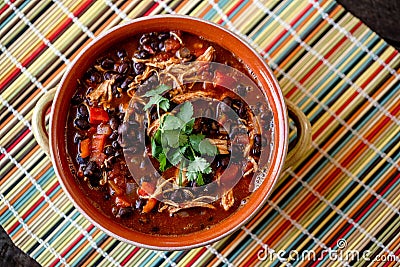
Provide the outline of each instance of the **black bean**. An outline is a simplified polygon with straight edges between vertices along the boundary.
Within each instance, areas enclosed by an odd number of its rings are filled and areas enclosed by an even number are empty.
[[[107,156],[111,156],[115,154],[115,148],[114,148],[111,146],[106,146],[104,150],[104,152]]]
[[[169,38],[170,36],[169,32],[161,32],[160,34],[159,32],[158,39],[161,40],[165,40]]]
[[[147,51],[143,50],[139,50],[141,51],[137,51],[134,53],[134,57],[138,59],[145,59],[149,58],[150,54]]]
[[[114,66],[114,61],[112,59],[106,58],[104,59],[103,59],[101,63],[101,67],[105,69],[112,69]]]
[[[72,97],[71,102],[72,105],[77,105],[83,102],[83,96],[80,94],[76,94]]]
[[[139,41],[140,45],[146,44],[150,42],[151,40],[150,36],[147,34],[143,34],[145,35],[142,35]]]
[[[111,92],[115,97],[118,93],[118,89],[117,91],[118,88],[116,84],[113,84],[111,88]]]
[[[260,147],[261,145],[261,136],[260,134],[256,134],[254,137],[254,145]]]
[[[78,113],[80,116],[80,117],[84,118],[88,118],[89,116],[89,112],[87,106],[83,104],[82,104],[78,106]]]
[[[112,117],[109,122],[110,126],[112,130],[118,130],[119,124],[119,119],[115,117]]]
[[[78,164],[82,165],[86,165],[88,161],[88,160],[87,158],[83,158],[79,155],[77,155],[76,160]]]
[[[135,63],[134,66],[134,70],[136,74],[136,75],[140,75],[141,74],[145,71],[146,67],[147,66],[143,63]]]
[[[164,42],[160,42],[158,46],[158,50],[161,51],[165,51],[165,46]]]
[[[261,152],[261,147],[257,146],[254,146],[251,151],[251,154],[254,155],[259,155]]]
[[[95,71],[91,73],[90,76],[90,80],[95,83],[100,83],[102,81],[101,74],[96,71]]]
[[[151,178],[149,175],[144,175],[146,176],[142,176],[140,179],[140,184],[142,184],[144,182],[151,182],[152,179]]]
[[[118,137],[118,131],[113,131],[113,132],[109,137],[110,140],[116,140]]]
[[[119,65],[117,69],[118,72],[121,73],[126,73],[128,71],[129,67],[129,65],[127,63],[123,63]]]
[[[116,157],[120,157],[118,156],[122,155],[121,151],[117,150],[114,155]]]
[[[238,110],[238,114],[240,118],[245,119],[245,118],[247,114],[247,110],[245,106],[241,106]]]
[[[152,49],[157,51],[159,48],[159,42],[155,41],[152,41],[150,44],[150,46]]]
[[[233,105],[232,104],[232,100],[233,101],[231,97],[228,96],[226,97],[221,101],[224,103],[229,106]]]
[[[230,160],[229,156],[225,156],[223,157],[222,157],[220,161],[220,165],[224,168],[226,168],[229,164]]]
[[[129,88],[129,84],[132,83],[133,79],[129,77],[126,77],[128,78],[124,78],[126,79],[121,83],[120,88],[124,90],[127,90]]]
[[[98,168],[97,163],[93,161],[89,161],[85,169],[84,174],[85,176],[89,177],[95,174],[95,173]]]
[[[75,133],[74,138],[74,143],[77,144],[78,144],[81,139],[82,141],[83,136],[81,134],[77,133]]]
[[[82,130],[86,130],[90,128],[90,125],[88,121],[84,119],[79,118],[74,120],[74,126]]]
[[[110,200],[111,197],[110,194],[106,193],[103,198],[105,199],[103,200],[107,200],[105,201]]]
[[[237,87],[237,91],[240,96],[243,97],[247,94],[247,87],[242,84],[239,84]]]
[[[133,212],[131,207],[127,207],[123,208],[120,208],[116,217],[119,218],[127,218],[131,216]]]
[[[137,199],[139,200],[136,200],[135,204],[135,208],[138,209],[142,209],[142,208],[145,204],[145,200],[141,199]]]
[[[117,141],[113,141],[112,143],[112,147],[116,149],[117,149],[121,148],[120,143]]]
[[[104,72],[103,76],[105,80],[109,80],[114,79],[115,72],[111,71],[108,71]]]
[[[120,112],[120,114],[118,116],[119,120],[122,121],[124,120],[125,114],[125,113]]]
[[[117,50],[117,56],[121,59],[122,59],[127,56],[127,54],[125,50],[123,49],[119,49],[121,50]]]

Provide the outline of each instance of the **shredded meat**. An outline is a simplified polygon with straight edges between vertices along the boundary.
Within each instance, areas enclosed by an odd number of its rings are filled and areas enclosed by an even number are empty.
[[[112,86],[116,80],[112,79],[110,80],[106,80],[101,83],[98,87],[88,94],[88,97],[90,101],[95,101],[99,102],[99,104],[103,105],[104,108],[109,108],[113,97],[112,90]]]
[[[233,206],[234,202],[233,190],[231,189],[227,191],[223,194],[221,201],[221,203],[224,209],[225,210],[227,211],[228,210]]]

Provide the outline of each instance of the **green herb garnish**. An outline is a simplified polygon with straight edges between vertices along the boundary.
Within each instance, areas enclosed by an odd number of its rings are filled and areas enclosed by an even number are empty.
[[[171,167],[180,164],[179,182],[182,186],[182,169],[186,167],[186,178],[190,181],[195,181],[199,185],[204,185],[203,175],[211,173],[211,168],[210,163],[201,155],[215,156],[218,152],[217,147],[213,144],[201,134],[192,134],[195,120],[193,117],[193,105],[188,101],[181,105],[179,112],[174,115],[168,114],[164,116],[157,131],[151,139],[151,146],[152,156],[158,160],[160,165],[160,170],[164,171]],[[146,110],[150,109],[153,105],[156,105],[158,115],[160,119],[160,108],[167,112],[170,106],[169,100],[161,95],[171,88],[166,85],[161,85],[150,91],[146,92],[145,97],[149,97],[149,101],[144,108]],[[185,166],[184,157],[189,161],[188,166]]]

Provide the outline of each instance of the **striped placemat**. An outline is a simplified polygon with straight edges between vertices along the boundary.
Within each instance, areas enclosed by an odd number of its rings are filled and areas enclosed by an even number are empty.
[[[334,1],[299,0],[261,1],[240,0],[202,1],[93,1],[89,0],[17,1],[6,0],[0,4],[0,201],[0,223],[17,245],[44,266],[206,266],[283,266],[400,266],[400,81],[400,55],[378,36]],[[298,105],[310,119],[313,129],[313,148],[304,160],[282,175],[266,206],[247,224],[234,234],[212,245],[191,250],[167,252],[141,249],[113,239],[89,223],[73,206],[61,189],[50,163],[32,136],[30,122],[34,105],[47,89],[57,85],[66,67],[86,43],[105,30],[136,17],[169,13],[185,14],[216,22],[239,34],[258,50],[273,69],[285,95]]]

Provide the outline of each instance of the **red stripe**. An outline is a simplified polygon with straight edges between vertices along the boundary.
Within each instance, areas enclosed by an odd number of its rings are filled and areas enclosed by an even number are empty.
[[[67,27],[69,24],[73,23],[71,18],[68,17],[66,20],[57,27],[54,33],[47,37],[47,39],[51,42],[58,37],[58,35],[62,33]],[[28,64],[42,52],[46,47],[47,46],[43,43],[37,47],[28,57],[21,62],[20,62],[23,67],[27,67]],[[7,87],[8,83],[14,79],[21,71],[20,69],[16,68],[3,80],[0,83],[0,91],[1,91]],[[84,3],[77,8],[73,13],[76,17],[80,15],[93,1],[94,0],[89,0]]]
[[[186,265],[186,267],[190,267],[195,265],[194,264],[198,259],[206,250],[206,249],[204,246]]]
[[[9,8],[10,6],[6,3],[0,10],[0,14],[2,14],[5,10]],[[14,0],[10,0],[11,3],[14,3],[16,1]]]
[[[7,148],[6,147],[6,151],[9,153],[23,138],[31,131],[28,129],[27,129]],[[5,153],[2,153],[0,156],[0,160],[4,158],[5,157]]]
[[[358,223],[360,220],[370,209],[378,200],[376,197],[367,207],[363,209],[363,210],[354,220],[355,223]],[[334,241],[330,247],[332,248],[337,245],[338,240],[343,238],[350,230],[350,229],[354,227],[350,223],[344,231],[341,231],[341,233]],[[400,172],[395,179],[392,179],[392,180],[383,190],[380,194],[382,197],[397,180],[400,179]],[[321,260],[317,261],[311,266],[313,267],[318,265],[318,264]]]
[[[387,261],[383,267],[385,267],[391,265],[393,261]],[[395,252],[393,253],[397,256],[399,256],[400,255],[400,249]]]
[[[268,52],[276,43],[282,39],[284,35],[289,31],[285,29],[265,48],[262,53],[264,54]],[[289,25],[293,27],[305,14],[306,13],[311,9],[312,5],[313,4],[308,4],[305,9],[295,17],[295,18]]]
[[[30,209],[24,213],[21,217],[24,220],[31,214],[33,210],[37,208],[40,204],[44,202],[44,197],[40,197],[36,202],[36,203],[32,205]],[[51,194],[59,185],[58,181],[56,181],[54,185],[46,192],[45,193],[47,196]],[[13,226],[7,231],[9,235],[10,234],[21,224],[18,221],[13,224]]]
[[[303,84],[310,76],[314,74],[314,73],[323,63],[324,62],[320,60],[299,82],[301,84]],[[339,47],[343,45],[343,44],[347,39],[347,37],[345,35],[324,57],[326,59],[328,59]],[[361,20],[360,22],[355,25],[350,31],[351,34],[353,34],[362,24]],[[290,98],[290,97],[297,89],[297,87],[293,87],[286,95],[286,97]]]
[[[335,113],[338,116],[355,98],[359,93],[357,92],[358,91],[354,92],[352,96],[347,99]],[[324,124],[324,125],[319,128],[314,134],[313,139],[317,138],[324,130],[328,128],[329,124],[334,120],[334,117],[330,117]],[[364,88],[381,72],[384,67],[381,65],[372,75],[368,77],[368,78],[360,87],[360,88]],[[397,51],[394,51],[385,62],[387,64],[397,55]]]
[[[85,235],[81,234],[73,241],[75,242],[72,243],[66,248],[64,250],[60,255],[62,257],[63,257],[73,248],[85,237],[83,236]],[[59,261],[59,259],[57,258],[48,266],[52,267],[56,265]],[[89,232],[95,227],[92,224],[87,227],[86,231]]]
[[[121,266],[125,266],[126,263],[141,249],[137,247],[134,249],[133,249],[131,253],[126,256],[124,260],[120,263]]]
[[[226,14],[227,18],[228,17],[241,5],[244,1],[245,0],[241,0],[237,2]],[[218,22],[218,24],[221,24],[224,20],[221,18]]]
[[[144,16],[146,16],[150,15],[152,11],[154,11],[159,4],[157,3],[159,2],[157,2],[153,4],[150,9],[147,10],[144,14]]]
[[[292,219],[297,220],[303,212],[305,210],[313,204],[317,198],[313,195],[308,195],[301,205],[289,215]],[[328,188],[330,184],[334,182],[336,177],[338,176],[342,169],[336,168],[333,173],[326,178],[322,184],[315,188],[316,191],[320,193],[324,189]],[[361,150],[367,145],[364,143],[360,143],[353,151],[351,155],[350,155],[341,162],[341,165],[345,168],[349,165],[356,155],[361,153]],[[290,222],[286,220],[278,229],[273,232],[275,233],[264,242],[269,245],[272,242],[276,239],[278,235],[290,228]],[[389,118],[385,118],[382,122],[378,124],[375,129],[365,138],[370,141],[386,125],[390,120]],[[257,258],[255,254],[246,262],[249,264]],[[395,114],[400,111],[400,105],[393,110],[394,115]],[[398,179],[393,179],[395,180],[390,183],[392,184]],[[385,189],[387,191],[390,185]],[[363,213],[367,212],[367,208]]]

